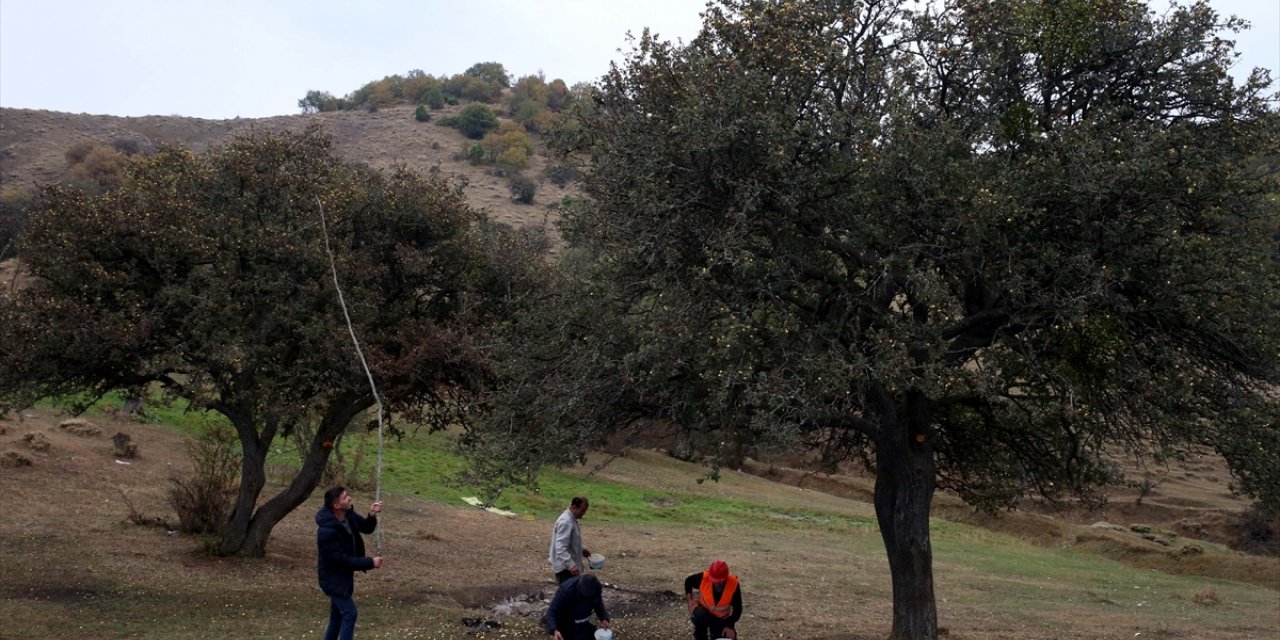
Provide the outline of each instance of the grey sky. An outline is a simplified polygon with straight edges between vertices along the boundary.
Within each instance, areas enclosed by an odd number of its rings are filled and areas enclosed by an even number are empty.
[[[0,0],[0,106],[118,115],[180,115],[210,118],[253,117],[297,113],[296,101],[312,88],[342,95],[371,80],[417,68],[434,75],[460,73],[476,62],[499,61],[516,77],[543,70],[548,78],[562,78],[570,83],[597,79],[628,45],[624,34],[648,27],[667,39],[689,39],[697,33],[703,0],[199,0]],[[1275,0],[1210,0],[1220,12],[1239,15],[1255,23],[1252,31],[1237,36],[1243,68],[1266,67],[1280,80],[1280,3]]]

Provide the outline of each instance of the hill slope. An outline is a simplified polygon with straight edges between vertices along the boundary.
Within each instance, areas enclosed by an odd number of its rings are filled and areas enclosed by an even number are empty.
[[[415,121],[413,106],[394,106],[374,112],[346,111],[252,119],[214,120],[173,116],[119,117],[6,108],[0,108],[0,190],[46,183],[60,179],[66,168],[65,152],[78,142],[89,141],[105,145],[122,140],[136,141],[142,146],[182,145],[198,153],[253,129],[300,131],[312,123],[319,124],[334,140],[335,149],[345,159],[379,168],[401,164],[422,172],[437,166],[447,176],[465,181],[470,204],[488,212],[491,219],[518,227],[542,227],[554,234],[556,207],[564,195],[574,192],[541,180],[533,205],[513,203],[504,177],[496,176],[489,167],[477,167],[455,158],[467,139],[451,128]],[[527,174],[538,181],[548,159],[536,153]],[[455,105],[434,113],[435,119],[458,111]]]
[[[545,638],[534,626],[551,586],[545,559],[552,518],[575,491],[591,494],[592,507],[583,523],[585,543],[609,558],[600,578],[613,587],[605,593],[620,636],[633,640],[671,640],[688,634],[678,593],[682,577],[721,557],[742,577],[747,610],[740,627],[749,637],[797,640],[872,640],[884,637],[891,617],[888,569],[870,504],[730,471],[715,483],[698,481],[706,469],[644,449],[615,458],[594,457],[539,500],[535,515],[509,517],[392,490],[396,464],[387,467],[383,543],[387,566],[358,578],[361,638]],[[153,525],[175,517],[164,499],[170,473],[187,467],[179,430],[95,415],[99,433],[59,428],[56,413],[40,409],[0,420],[0,459],[27,458],[27,466],[0,468],[0,492],[11,506],[0,526],[8,551],[0,556],[0,609],[7,638],[104,638],[309,637],[320,629],[328,605],[315,586],[313,500],[286,518],[275,531],[264,560],[216,559],[199,553],[199,541]],[[1073,640],[1144,637],[1220,640],[1273,637],[1279,619],[1280,561],[1211,550],[1176,562],[1211,564],[1226,574],[1215,579],[1136,569],[1099,546],[1136,550],[1120,533],[1073,530],[1051,545],[1030,544],[1020,535],[935,519],[933,537],[940,621],[951,640]],[[120,461],[112,452],[111,433],[126,432],[140,445],[139,457]],[[464,620],[485,618],[503,625],[471,636]],[[354,489],[360,509],[373,498],[368,486]],[[861,479],[832,476],[825,480],[857,487]]]

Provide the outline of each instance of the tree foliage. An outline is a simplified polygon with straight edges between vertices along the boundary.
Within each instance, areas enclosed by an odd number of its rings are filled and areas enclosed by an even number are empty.
[[[1237,84],[1231,79],[1232,44],[1217,34],[1240,27],[1200,3],[1157,16],[1139,2],[970,0],[916,10],[873,0],[795,2],[720,0],[707,9],[701,34],[686,47],[642,36],[626,61],[606,75],[574,135],[560,138],[595,161],[584,185],[591,198],[563,214],[580,275],[565,281],[562,308],[525,328],[542,338],[508,337],[528,348],[528,383],[494,405],[493,432],[476,431],[469,442],[480,451],[502,441],[512,477],[545,461],[568,463],[620,425],[660,417],[691,433],[718,433],[705,441],[723,463],[765,444],[821,447],[832,459],[861,458],[877,472],[875,505],[893,579],[893,639],[937,638],[928,516],[935,487],[950,488],[980,508],[999,510],[1025,492],[1090,499],[1116,475],[1115,456],[1166,462],[1208,447],[1227,457],[1239,489],[1269,504],[1280,504],[1280,357],[1280,279],[1274,239],[1280,216],[1265,196],[1275,182],[1249,163],[1280,140],[1265,71]]]
[[[220,543],[221,554],[261,555],[272,527],[311,494],[334,446],[353,420],[376,404],[349,338],[330,275],[320,215],[325,214],[346,303],[388,412],[435,428],[466,421],[470,398],[492,381],[492,369],[475,344],[520,289],[523,265],[514,252],[490,253],[500,240],[486,237],[481,215],[468,206],[460,187],[436,175],[421,176],[405,170],[383,173],[351,167],[337,160],[326,137],[313,128],[302,134],[253,133],[202,155],[171,147],[131,165],[122,187],[97,198],[58,184],[45,189],[20,238],[32,284],[0,301],[0,409],[22,407],[40,398],[155,384],[199,410],[222,413],[235,428],[243,455],[238,496]],[[260,502],[266,457],[277,438],[305,433],[302,467],[283,490]]]
[[[455,121],[456,128],[468,138],[479,140],[491,131],[498,128],[499,124],[496,116],[486,104],[473,103],[462,108]]]
[[[507,72],[502,64],[497,62],[483,62],[474,64],[465,71],[463,75],[474,77],[486,82],[504,89],[510,86],[510,76]]]
[[[22,228],[27,212],[33,208],[36,196],[31,190],[23,188],[0,190],[0,260],[11,258],[16,254],[16,248],[13,243]]]
[[[302,113],[313,113],[333,111],[337,111],[345,108],[346,102],[342,99],[334,96],[329,92],[318,90],[310,90],[303,98],[298,101],[298,106]]]

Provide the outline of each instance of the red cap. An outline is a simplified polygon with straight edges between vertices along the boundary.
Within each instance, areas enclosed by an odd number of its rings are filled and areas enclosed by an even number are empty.
[[[716,560],[710,565],[708,573],[712,581],[717,583],[725,581],[729,575],[729,567],[724,561]]]

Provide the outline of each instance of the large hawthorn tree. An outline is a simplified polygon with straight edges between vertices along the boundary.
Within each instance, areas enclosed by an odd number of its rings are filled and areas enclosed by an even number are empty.
[[[559,340],[557,348],[529,349],[531,380],[492,414],[498,429],[471,442],[499,442],[526,464],[569,461],[621,424],[659,416],[707,438],[721,454],[762,441],[820,444],[835,456],[862,457],[876,472],[874,503],[892,575],[893,640],[933,640],[937,635],[929,520],[933,492],[942,486],[983,508],[1000,509],[1025,492],[1090,497],[1091,489],[1116,478],[1115,456],[1164,461],[1206,447],[1225,455],[1239,489],[1274,507],[1280,503],[1280,433],[1275,386],[1280,380],[1280,276],[1273,239],[1280,223],[1263,154],[1277,149],[1277,116],[1264,72],[1233,82],[1230,31],[1240,26],[1199,3],[1157,15],[1141,3],[1122,0],[966,0],[946,2],[715,0],[707,8],[701,33],[685,46],[642,36],[627,59],[604,76],[569,150],[592,160],[584,185],[590,198],[564,214],[578,280],[565,282],[564,309],[524,328]]]
[[[468,206],[460,187],[439,176],[355,168],[338,160],[324,134],[310,129],[304,133],[252,133],[201,155],[174,147],[133,163],[121,187],[96,197],[56,185],[46,188],[19,241],[31,284],[0,301],[0,408],[23,406],[40,398],[158,385],[196,409],[221,413],[235,428],[243,454],[239,493],[219,546],[221,554],[261,555],[273,526],[308,497],[321,478],[333,446],[354,419],[376,403],[348,333],[330,273],[320,215],[324,212],[342,290],[387,411],[436,427],[464,420],[470,397],[490,382],[492,370],[474,343],[533,273],[508,234],[486,233],[481,215]],[[300,468],[289,484],[263,502],[264,464],[274,441],[292,432],[309,435]]]

